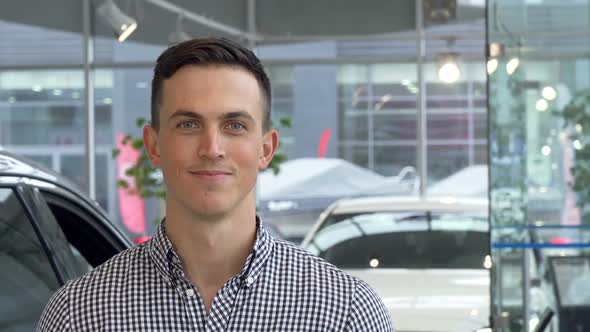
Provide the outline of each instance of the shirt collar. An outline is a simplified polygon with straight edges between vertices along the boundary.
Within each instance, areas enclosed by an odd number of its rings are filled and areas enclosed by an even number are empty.
[[[273,239],[263,226],[258,216],[256,218],[256,240],[251,252],[248,256],[239,277],[246,287],[250,287],[256,282],[269,258],[273,248]],[[165,232],[165,218],[159,225],[156,233],[149,241],[147,245],[150,256],[158,272],[164,279],[169,284],[174,278],[172,273],[174,269],[182,269],[180,260],[174,249],[172,244]]]

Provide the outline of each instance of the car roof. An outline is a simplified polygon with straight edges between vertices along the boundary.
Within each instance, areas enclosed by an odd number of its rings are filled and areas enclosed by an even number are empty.
[[[454,197],[443,196],[429,197],[423,199],[417,196],[380,196],[376,197],[368,197],[349,199],[342,199],[333,204],[329,214],[341,214],[371,212],[420,211],[463,212],[471,211],[474,212],[488,212],[488,200],[480,198]]]
[[[64,176],[52,170],[41,164],[21,156],[9,152],[0,148],[0,177],[23,178],[27,178],[46,182],[68,191],[74,194],[78,197],[84,200],[89,204],[98,207],[97,203],[93,201],[74,183]],[[102,214],[106,215],[106,213],[99,208]]]
[[[43,165],[19,155],[14,154],[0,148],[0,175],[18,176],[31,177],[31,176],[53,182],[56,181],[64,181],[70,183],[68,179]]]

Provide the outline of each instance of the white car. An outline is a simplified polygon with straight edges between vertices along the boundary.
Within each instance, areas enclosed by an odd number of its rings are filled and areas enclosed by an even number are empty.
[[[435,331],[472,332],[489,325],[490,307],[490,273],[488,203],[486,199],[431,198],[424,200],[412,197],[393,196],[350,199],[337,201],[322,214],[305,238],[302,244],[304,248],[371,285],[383,300],[391,315],[396,331]]]

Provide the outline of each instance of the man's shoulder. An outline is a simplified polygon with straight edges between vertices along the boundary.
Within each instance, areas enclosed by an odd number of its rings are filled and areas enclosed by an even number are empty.
[[[364,281],[343,271],[332,264],[296,245],[282,240],[274,240],[274,257],[280,270],[275,272],[288,275],[291,289],[303,288],[309,299],[310,294],[322,297],[322,301],[328,301],[332,303],[339,303],[343,308],[347,308],[347,330],[354,331],[361,331],[365,330],[389,332],[393,329],[386,307],[375,291]]]
[[[145,269],[145,263],[148,259],[145,244],[141,244],[130,248],[114,256],[88,273],[75,279],[70,280],[53,294],[45,308],[39,322],[37,331],[67,331],[71,329],[72,316],[79,317],[81,312],[92,312],[106,298],[105,294],[117,294],[116,291],[124,288],[126,283],[133,279],[128,278],[128,274],[141,269]]]
[[[274,251],[276,260],[282,265],[291,266],[290,272],[304,274],[308,276],[312,275],[325,281],[331,282],[336,281],[353,287],[357,286],[359,280],[355,277],[348,274],[332,264],[317,256],[297,245],[287,241],[275,239]]]
[[[138,270],[145,269],[149,259],[148,250],[145,243],[127,249],[117,254],[88,273],[67,283],[70,291],[76,289],[91,289],[98,286],[103,287],[120,283],[128,279],[127,277],[130,273],[139,272]]]

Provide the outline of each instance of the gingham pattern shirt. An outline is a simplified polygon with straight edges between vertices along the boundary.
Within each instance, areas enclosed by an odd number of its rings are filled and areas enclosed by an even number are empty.
[[[164,231],[164,222],[158,229],[157,233],[149,241],[122,252],[88,274],[67,283],[53,295],[44,311],[36,331],[49,332],[84,331],[295,331],[393,331],[392,324],[383,303],[366,283],[346,274],[332,265],[292,244],[272,238],[258,221],[257,239],[241,273],[228,281],[216,295],[208,315],[196,287],[186,278],[180,261]]]

